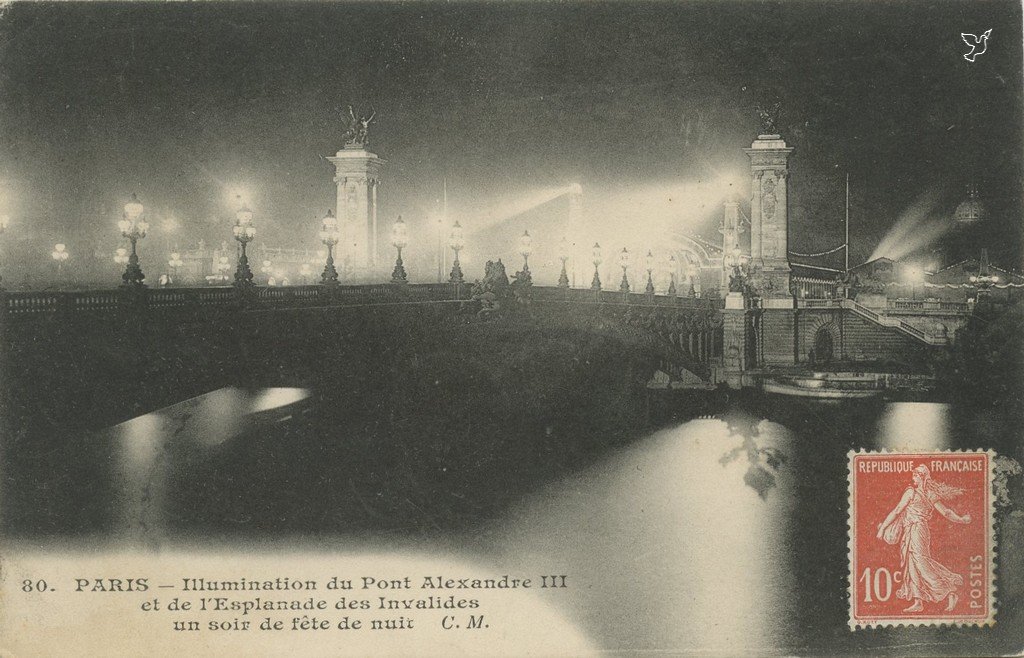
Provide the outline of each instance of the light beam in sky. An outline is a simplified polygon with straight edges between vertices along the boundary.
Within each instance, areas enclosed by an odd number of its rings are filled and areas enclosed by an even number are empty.
[[[952,217],[947,215],[941,216],[934,215],[933,212],[939,203],[940,195],[938,188],[931,188],[920,195],[914,203],[902,213],[893,226],[877,246],[868,260],[885,257],[895,260],[899,260],[910,254],[929,245],[939,238],[953,226]]]

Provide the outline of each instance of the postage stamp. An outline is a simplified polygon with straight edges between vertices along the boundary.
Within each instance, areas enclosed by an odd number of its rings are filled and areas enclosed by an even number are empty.
[[[995,559],[993,491],[994,452],[988,451],[884,452],[849,452],[849,517],[850,603],[849,624],[852,629],[896,625],[990,625],[994,623],[994,565]]]

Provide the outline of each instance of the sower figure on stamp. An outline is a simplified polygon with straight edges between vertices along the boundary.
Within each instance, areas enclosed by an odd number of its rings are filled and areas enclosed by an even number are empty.
[[[953,572],[931,557],[930,521],[934,510],[953,523],[968,524],[971,520],[970,514],[958,515],[942,503],[963,493],[962,489],[932,480],[929,469],[924,465],[918,465],[912,471],[913,485],[907,487],[900,501],[879,526],[876,536],[890,544],[901,543],[901,565],[904,575],[902,583],[897,591],[897,598],[914,601],[904,612],[918,612],[923,610],[923,601],[939,602],[948,597],[946,611],[952,611],[958,600],[956,590],[963,585],[963,577]]]

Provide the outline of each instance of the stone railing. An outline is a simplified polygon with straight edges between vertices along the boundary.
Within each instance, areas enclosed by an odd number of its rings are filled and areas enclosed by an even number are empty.
[[[966,302],[958,302],[934,300],[922,300],[888,299],[886,308],[887,312],[904,312],[941,315],[956,314],[969,314],[972,310]]]
[[[797,299],[796,304],[797,308],[812,308],[816,309],[821,308],[842,308],[843,299],[837,299],[828,298],[824,299]]]
[[[241,306],[248,310],[264,310],[331,306],[466,301],[471,299],[471,285],[442,283],[397,285],[384,283],[330,288],[319,285],[277,287],[254,286],[245,296],[232,287],[127,289],[72,291],[19,291],[2,293],[3,312],[9,317],[41,317],[52,314],[82,314],[111,312],[123,308],[144,308],[169,311],[213,307]],[[722,308],[722,299],[697,298],[650,294],[534,286],[530,290],[531,299],[538,302],[573,302],[703,309]]]

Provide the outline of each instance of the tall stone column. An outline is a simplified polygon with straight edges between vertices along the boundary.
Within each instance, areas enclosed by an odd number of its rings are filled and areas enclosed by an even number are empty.
[[[760,135],[752,144],[751,148],[744,149],[751,161],[752,187],[751,212],[751,284],[763,300],[769,300],[766,307],[777,308],[793,308],[792,295],[790,288],[790,268],[788,258],[788,158],[793,151],[779,135]]]
[[[334,156],[329,158],[336,170],[334,180],[337,186],[337,200],[336,213],[339,223],[340,236],[336,259],[350,278],[358,280],[370,280],[377,274],[374,270],[378,259],[377,190],[385,161],[369,151],[361,144],[348,145]]]
[[[716,379],[725,383],[731,388],[737,389],[742,387],[742,372],[753,364],[746,364],[746,348],[748,327],[746,305],[743,294],[738,292],[731,292],[726,295],[723,313],[723,342],[722,365],[721,373]]]
[[[728,292],[729,284],[729,278],[732,273],[730,263],[734,248],[739,248],[739,236],[744,231],[739,219],[739,203],[731,199],[724,204],[723,222],[719,230],[722,234],[722,251],[723,255],[721,273],[720,290]]]

